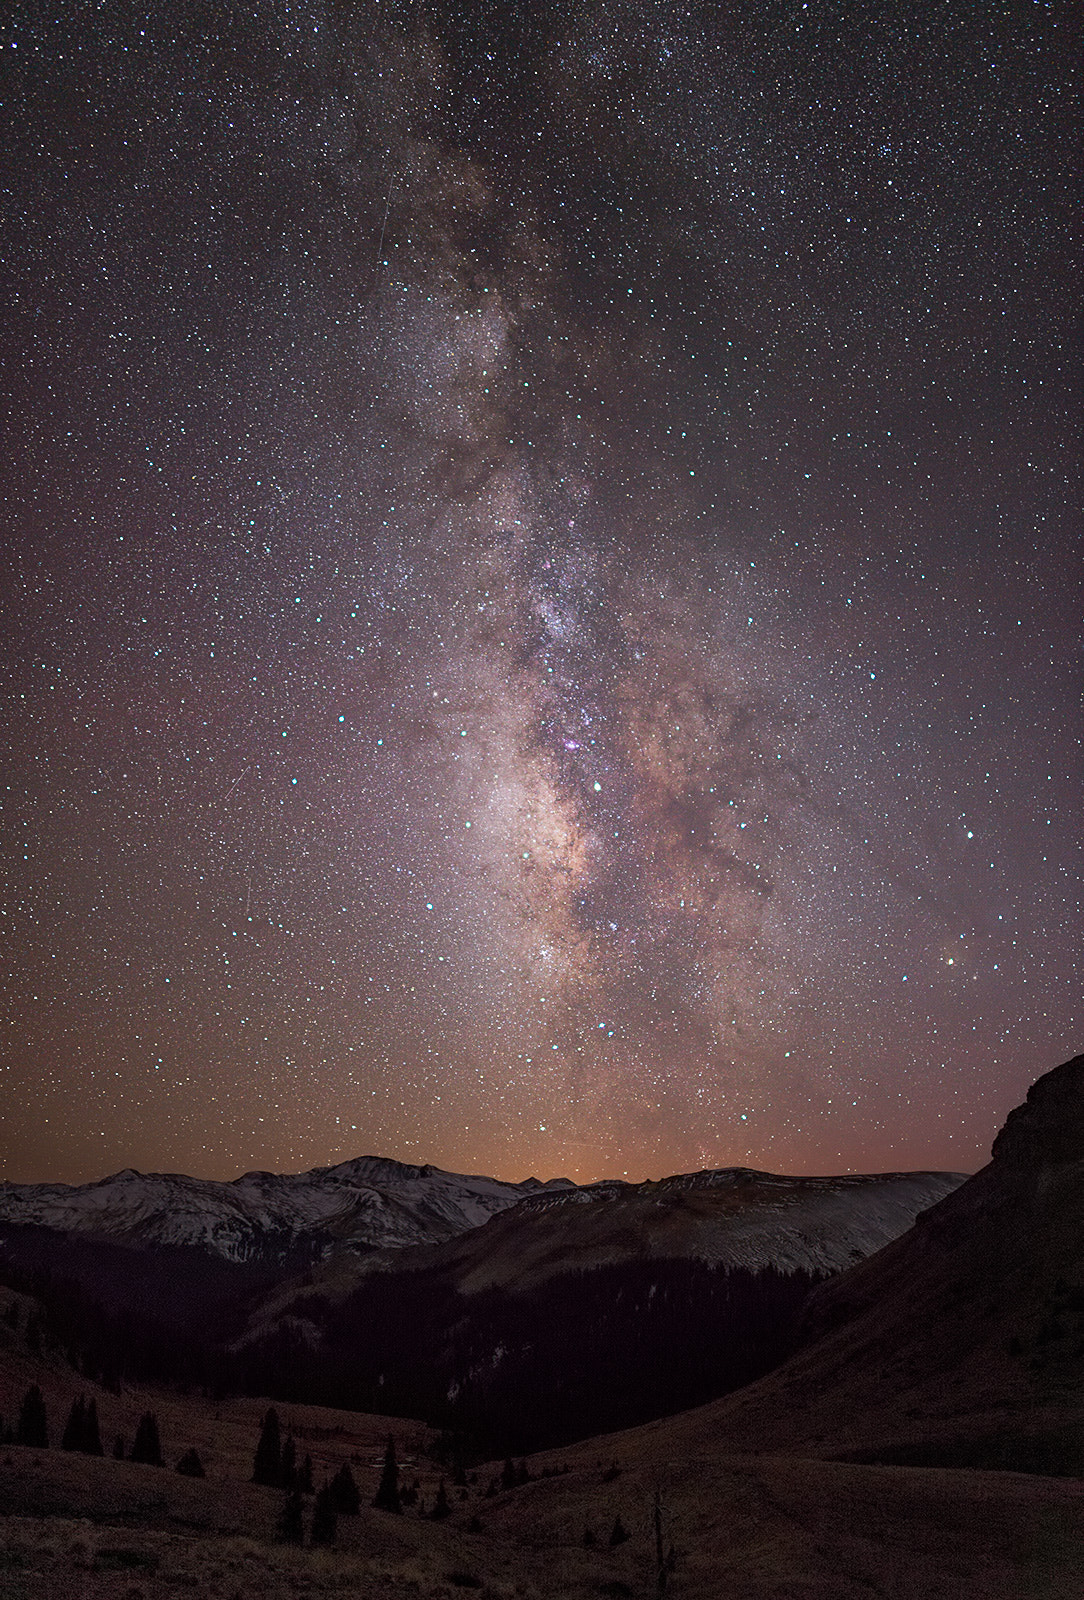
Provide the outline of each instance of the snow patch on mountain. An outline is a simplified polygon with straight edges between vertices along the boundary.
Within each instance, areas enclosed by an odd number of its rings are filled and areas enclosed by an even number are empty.
[[[319,1255],[344,1246],[384,1249],[441,1242],[482,1224],[495,1214],[535,1194],[573,1187],[568,1179],[508,1183],[488,1177],[456,1174],[428,1165],[414,1166],[379,1157],[363,1157],[296,1175],[253,1171],[226,1183],[179,1174],[141,1173],[129,1168],[88,1185],[0,1183],[0,1221],[103,1236],[134,1245],[198,1247],[233,1261],[282,1257],[301,1246]]]
[[[873,1253],[910,1228],[917,1217],[965,1181],[961,1173],[928,1172],[808,1177],[781,1176],[740,1168],[703,1170],[636,1185],[612,1179],[578,1188],[529,1196],[482,1231],[441,1249],[459,1262],[458,1287],[465,1293],[542,1281],[556,1273],[602,1267],[630,1257],[697,1260],[713,1266],[757,1272],[770,1266],[781,1272],[837,1273]]]
[[[0,1223],[35,1225],[143,1247],[194,1247],[235,1262],[316,1260],[346,1249],[367,1254],[446,1244],[509,1212],[497,1236],[487,1229],[476,1245],[479,1258],[462,1287],[567,1268],[597,1265],[626,1254],[635,1235],[635,1254],[694,1258],[722,1266],[836,1272],[880,1248],[963,1180],[959,1174],[917,1173],[811,1178],[782,1177],[741,1168],[710,1169],[637,1184],[611,1179],[580,1187],[565,1179],[512,1183],[369,1155],[295,1175],[252,1170],[229,1182],[127,1169],[88,1185],[0,1183]],[[553,1225],[532,1226],[535,1214],[551,1212]]]

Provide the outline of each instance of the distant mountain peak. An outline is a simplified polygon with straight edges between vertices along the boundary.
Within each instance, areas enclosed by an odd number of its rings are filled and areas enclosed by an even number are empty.
[[[89,1184],[0,1184],[0,1221],[123,1240],[128,1246],[197,1248],[233,1261],[317,1258],[342,1248],[366,1251],[439,1243],[474,1228],[529,1196],[572,1188],[568,1180],[508,1182],[483,1175],[456,1174],[427,1163],[413,1165],[385,1157],[367,1155],[293,1175],[254,1169],[226,1182],[167,1173],[141,1173],[130,1167]]]

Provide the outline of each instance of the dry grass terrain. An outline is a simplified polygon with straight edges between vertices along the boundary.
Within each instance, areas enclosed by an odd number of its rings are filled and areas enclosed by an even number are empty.
[[[721,1455],[693,1437],[692,1421],[709,1422],[710,1410],[532,1458],[533,1482],[489,1498],[484,1494],[494,1467],[480,1468],[464,1499],[452,1488],[453,1516],[437,1524],[409,1510],[397,1518],[363,1506],[360,1516],[339,1518],[337,1544],[329,1551],[282,1546],[273,1537],[283,1495],[248,1482],[264,1400],[233,1400],[219,1404],[138,1390],[115,1396],[8,1348],[0,1362],[0,1395],[9,1418],[28,1382],[37,1380],[45,1392],[54,1444],[76,1393],[95,1394],[107,1438],[119,1427],[130,1437],[143,1410],[156,1411],[168,1463],[194,1444],[206,1464],[206,1480],[187,1479],[175,1471],[52,1450],[0,1447],[0,1600],[171,1600],[188,1594],[213,1600],[292,1600],[296,1596],[442,1600],[472,1592],[492,1600],[594,1600],[603,1595],[651,1598],[657,1594],[653,1513],[656,1487],[661,1491],[664,1539],[676,1553],[666,1592],[676,1600],[1009,1600],[1080,1600],[1084,1567],[1084,1486],[1075,1481],[1012,1474],[870,1466],[777,1456]],[[430,1506],[442,1469],[424,1453],[431,1436],[419,1424],[309,1407],[277,1408],[317,1466],[317,1479],[350,1460],[366,1501],[375,1487],[384,1438],[390,1426],[405,1464],[404,1481],[418,1477]],[[619,1515],[631,1537],[612,1551],[607,1538]],[[543,1467],[569,1469],[543,1479]]]
[[[584,1600],[602,1594],[651,1597],[656,1591],[652,1512],[656,1473],[631,1467],[607,1483],[597,1462],[577,1459],[570,1473],[466,1505],[445,1524],[371,1511],[340,1520],[338,1545],[331,1551],[300,1550],[273,1543],[273,1524],[280,1497],[275,1491],[227,1481],[190,1482],[156,1469],[62,1454],[10,1449],[0,1461],[0,1597],[12,1600],[156,1600],[193,1593],[211,1600],[291,1600],[294,1595],[346,1595],[362,1600],[403,1595],[435,1600],[472,1592],[498,1600]],[[1084,1562],[1084,1490],[1075,1482],[1002,1474],[873,1467],[766,1457],[733,1457],[712,1462],[674,1461],[663,1475],[664,1527],[677,1555],[666,1593],[689,1600],[865,1600],[872,1595],[904,1600],[1079,1600]],[[618,1514],[631,1535],[617,1550],[606,1549],[606,1534]],[[602,1548],[584,1549],[584,1527],[593,1527]],[[465,1532],[467,1514],[481,1516],[482,1533]]]

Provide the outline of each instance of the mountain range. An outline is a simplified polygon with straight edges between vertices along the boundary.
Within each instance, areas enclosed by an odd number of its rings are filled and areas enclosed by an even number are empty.
[[[236,1261],[203,1244],[151,1244],[26,1222],[0,1224],[0,1405],[10,1419],[29,1383],[39,1383],[56,1426],[85,1389],[109,1427],[130,1432],[148,1405],[159,1410],[173,1455],[196,1443],[208,1473],[199,1483],[143,1465],[14,1446],[0,1456],[0,1555],[33,1600],[88,1587],[113,1599],[136,1585],[151,1600],[174,1593],[174,1570],[206,1594],[341,1593],[372,1600],[408,1593],[434,1600],[463,1588],[557,1600],[672,1594],[686,1600],[932,1600],[1078,1600],[1084,1546],[1084,1056],[1041,1077],[996,1139],[990,1163],[977,1174],[790,1180],[741,1170],[677,1176],[657,1184],[533,1187],[477,1227],[397,1249],[350,1242]],[[285,1556],[273,1539],[282,1493],[250,1483],[252,1448],[269,1392],[321,1478],[352,1462],[364,1489],[360,1516],[341,1518],[338,1549]],[[166,1388],[96,1380],[94,1339],[103,1333],[125,1347],[137,1287],[165,1329],[193,1302],[205,1316],[209,1283],[230,1313],[208,1331],[209,1369],[229,1391],[208,1401],[188,1343],[162,1344]],[[398,1519],[368,1507],[391,1429],[421,1488],[418,1505]],[[513,1471],[491,1455],[518,1437],[550,1444]],[[311,1404],[353,1388],[376,1415]],[[881,1248],[862,1253],[877,1232],[895,1228],[899,1204],[915,1213]],[[443,1478],[457,1484],[443,1522],[430,1520]],[[830,1271],[849,1250],[863,1259]]]
[[[366,1157],[299,1175],[248,1174],[230,1183],[128,1171],[86,1186],[5,1186],[0,1192],[0,1244],[6,1264],[47,1300],[53,1325],[86,1368],[113,1382],[125,1375],[159,1381],[183,1371],[191,1382],[375,1412],[422,1417],[458,1435],[466,1449],[521,1451],[660,1416],[709,1399],[765,1373],[793,1348],[798,1315],[813,1285],[879,1250],[963,1180],[944,1173],[785,1177],[739,1168],[708,1170],[637,1184],[609,1180],[579,1187],[563,1179],[518,1184]]]
[[[305,1253],[315,1257],[341,1246],[394,1249],[447,1239],[485,1222],[489,1217],[529,1196],[575,1188],[568,1180],[506,1182],[488,1177],[453,1174],[429,1165],[416,1166],[378,1157],[367,1156],[293,1176],[253,1170],[227,1183],[175,1174],[141,1173],[130,1168],[86,1185],[0,1183],[0,1222],[94,1235],[141,1247],[193,1247],[232,1261],[276,1260]]]

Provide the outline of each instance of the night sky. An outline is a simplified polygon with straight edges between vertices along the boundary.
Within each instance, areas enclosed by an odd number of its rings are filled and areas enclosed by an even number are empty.
[[[589,0],[578,4],[38,3],[2,27],[4,519],[2,910],[2,1176],[83,1181],[128,1165],[227,1177],[253,1167],[293,1171],[369,1152],[506,1177],[646,1176],[732,1163],[795,1172],[980,1166],[995,1130],[1035,1077],[1078,1049],[1079,587],[1071,249],[1074,38],[1058,5]]]

